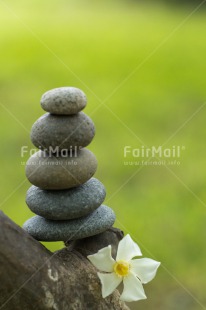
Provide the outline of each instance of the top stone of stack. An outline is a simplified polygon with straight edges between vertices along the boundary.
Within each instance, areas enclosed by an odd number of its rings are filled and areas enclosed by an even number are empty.
[[[87,101],[86,94],[85,96],[84,92],[77,88],[73,87],[60,87],[62,88],[57,88],[50,90],[43,94],[42,98],[41,99],[41,105],[44,110],[52,114],[59,115],[71,115],[76,114],[85,108]]]

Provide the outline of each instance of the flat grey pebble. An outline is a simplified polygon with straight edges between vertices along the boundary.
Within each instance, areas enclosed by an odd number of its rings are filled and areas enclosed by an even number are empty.
[[[73,87],[62,87],[60,88],[56,88],[48,91],[42,95],[41,101],[41,105],[44,110],[53,114],[64,115],[68,115],[75,114],[82,110],[86,105],[87,104],[87,100],[86,96],[83,91],[77,88]]]
[[[75,115],[65,116],[58,116],[47,113],[40,117],[33,125],[31,131],[31,141],[37,148],[50,151],[54,153],[56,152],[55,150],[56,146],[59,150],[68,150],[81,147],[85,147],[90,144],[95,134],[95,127],[93,122],[85,113],[81,112]]]
[[[64,221],[56,221],[44,219],[44,218],[37,215],[31,218],[24,223],[23,227],[31,236],[40,241],[67,241],[80,239],[95,235],[100,233],[110,228],[114,223],[115,219],[115,215],[113,211],[108,206],[102,205],[88,216],[77,219]]]
[[[55,191],[47,190],[43,190],[35,186],[31,186],[27,193],[26,200],[27,205],[34,213],[39,215],[45,218],[53,220],[64,220],[78,218],[86,215],[90,213],[100,206],[103,202],[105,198],[106,194],[104,186],[100,181],[94,178],[92,178],[81,186],[67,190],[61,190]]]
[[[78,152],[77,157],[57,157],[48,155],[45,151],[39,151],[34,154],[30,158],[27,162],[26,167],[26,175],[29,181],[34,185],[43,189],[50,190],[58,190],[67,189],[78,186],[84,183],[90,179],[94,174],[97,168],[97,161],[95,156],[92,152],[87,149],[83,149]]]

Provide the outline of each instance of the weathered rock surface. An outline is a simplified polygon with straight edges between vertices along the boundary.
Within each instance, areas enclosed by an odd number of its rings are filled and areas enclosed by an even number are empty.
[[[100,206],[103,202],[105,198],[106,194],[104,186],[100,181],[94,178],[92,178],[85,183],[77,187],[66,190],[43,190],[35,186],[31,186],[27,193],[26,200],[27,205],[34,213],[39,215],[47,219],[56,220],[65,220],[72,219],[80,217],[85,216]]]
[[[57,157],[48,155],[45,151],[39,151],[32,156],[30,158],[27,162],[26,167],[26,175],[29,181],[34,185],[42,189],[51,190],[59,190],[72,188],[80,185],[84,183],[90,179],[94,174],[97,168],[97,161],[95,155],[90,151],[86,149],[83,149],[78,152],[77,157]]]
[[[38,148],[44,150],[51,151],[52,153],[56,153],[60,150],[68,150],[77,148],[81,147],[85,147],[90,144],[95,134],[95,128],[92,120],[85,114],[85,113],[81,112],[75,115],[65,116],[60,116],[54,115],[47,113],[42,116],[36,121],[32,127],[31,132],[31,140],[34,145]]]
[[[57,88],[50,90],[43,94],[42,98],[41,99],[41,105],[44,110],[53,114],[65,115],[69,115],[78,113],[80,111],[86,106],[87,100],[86,96],[83,91],[77,88],[73,87],[60,87],[62,88]]]
[[[115,215],[112,209],[104,205],[102,205],[86,217],[83,217],[76,219],[64,221],[60,221],[48,220],[44,218],[37,215],[31,218],[24,223],[23,228],[33,237],[38,240],[43,241],[63,241],[67,242],[71,240],[75,240],[84,238],[98,234],[106,230],[111,227],[114,223],[115,219]]]

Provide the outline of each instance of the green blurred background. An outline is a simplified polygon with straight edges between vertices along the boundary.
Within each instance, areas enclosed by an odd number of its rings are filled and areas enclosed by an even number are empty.
[[[205,157],[206,81],[206,12],[202,10],[194,11],[199,1],[193,1],[191,6],[179,6],[169,5],[169,1],[143,4],[143,1],[68,1],[62,0],[46,1],[10,1],[0,1],[0,159],[1,166],[0,181],[0,207],[13,220],[20,225],[32,215],[25,203],[25,194],[30,185],[26,179],[22,162],[29,158],[29,153],[21,159],[21,146],[32,147],[29,136],[31,125],[44,113],[40,107],[39,101],[42,94],[49,89],[62,86],[75,86],[81,88],[88,96],[88,105],[85,111],[94,120],[96,127],[96,136],[89,148],[97,155],[99,166],[96,176],[105,184],[107,191],[107,204],[115,210],[117,217],[116,226],[129,233],[140,246],[145,256],[161,261],[162,265],[154,281],[145,286],[148,299],[131,305],[131,309],[190,310],[206,309],[205,281],[206,267],[206,226]],[[124,165],[124,157],[123,150],[125,145],[137,148],[144,144],[148,146],[159,146],[166,142],[165,147],[184,146],[179,165],[138,167]],[[45,245],[52,250],[61,249],[63,243],[52,243]]]

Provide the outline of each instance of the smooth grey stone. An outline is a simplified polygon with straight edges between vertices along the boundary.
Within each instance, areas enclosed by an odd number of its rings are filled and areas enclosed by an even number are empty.
[[[106,194],[104,185],[98,180],[94,178],[92,178],[81,186],[67,190],[52,191],[50,190],[43,190],[35,186],[30,187],[27,193],[26,202],[28,206],[34,213],[39,215],[45,218],[53,220],[65,220],[77,218],[88,215],[102,204],[105,198]]]
[[[94,174],[97,168],[97,161],[95,156],[92,152],[87,149],[83,149],[78,152],[77,157],[58,157],[52,156],[47,153],[43,151],[39,151],[34,154],[30,158],[27,162],[26,167],[26,175],[29,181],[34,185],[43,189],[50,190],[56,190],[67,189],[78,186],[84,183],[90,179]]]
[[[81,112],[75,115],[61,116],[54,115],[47,113],[42,116],[36,121],[32,127],[31,132],[31,140],[34,145],[38,148],[44,150],[50,151],[54,153],[58,152],[58,150],[68,150],[81,147],[85,147],[90,144],[95,134],[95,128],[93,122],[85,113]],[[57,150],[54,149],[57,147]]]
[[[64,221],[57,221],[45,219],[37,215],[31,218],[24,223],[23,227],[31,236],[40,241],[67,241],[80,239],[95,235],[100,233],[110,228],[114,223],[115,219],[115,215],[112,209],[104,205],[102,205],[90,214],[90,215],[76,219]]]
[[[53,114],[64,115],[68,115],[75,114],[82,110],[86,105],[87,104],[87,100],[86,96],[83,91],[77,88],[73,87],[60,87],[62,88],[57,88],[50,90],[43,94],[42,98],[41,99],[41,105],[44,110]]]

